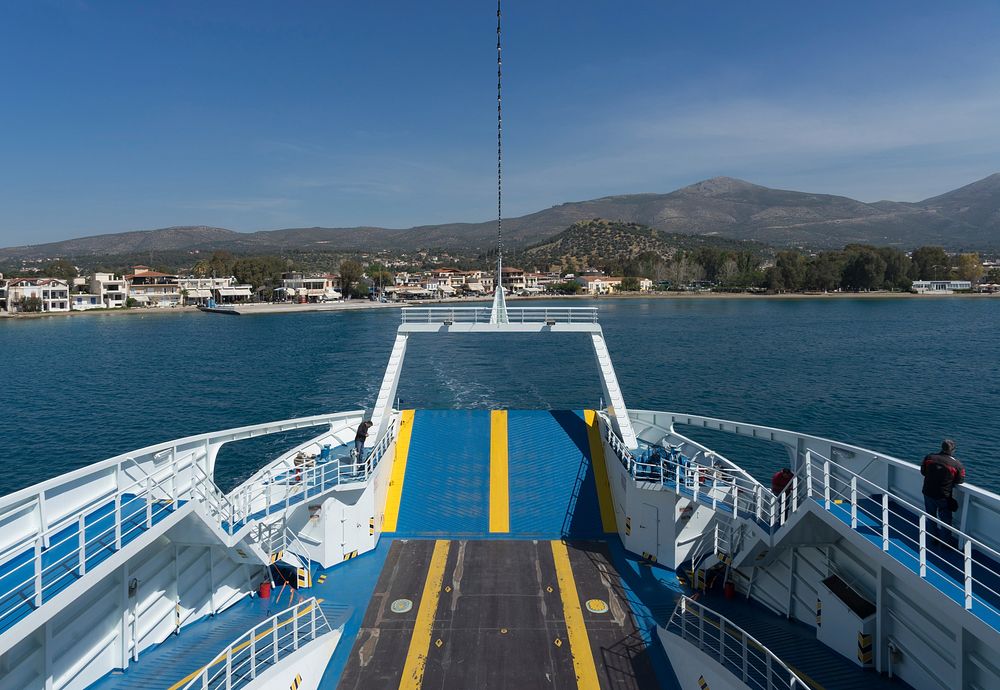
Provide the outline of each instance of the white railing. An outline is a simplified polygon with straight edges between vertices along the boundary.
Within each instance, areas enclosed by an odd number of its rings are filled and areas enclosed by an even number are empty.
[[[810,688],[791,668],[757,640],[727,618],[683,595],[664,629],[680,637],[716,661],[750,688],[760,690],[789,690]]]
[[[810,499],[828,511],[840,511],[842,519],[854,529],[867,531],[884,552],[915,571],[922,580],[933,579],[935,588],[950,587],[966,609],[976,614],[991,613],[983,619],[989,622],[1000,613],[1000,568],[1000,551],[929,515],[920,507],[816,452],[808,450],[805,458],[788,489],[781,496],[783,507],[792,512]],[[779,511],[779,522],[787,521],[788,511]],[[941,574],[947,579],[941,583]]]
[[[0,634],[91,570],[187,501],[199,504],[232,537],[255,517],[244,506],[223,495],[205,469],[220,445],[231,441],[344,421],[360,416],[358,411],[294,419],[196,436],[147,447],[46,481],[0,499],[0,523],[6,542],[0,549],[0,561],[6,568],[0,599]],[[305,498],[338,484],[367,480],[392,440],[391,433],[362,461],[337,464],[331,467],[303,469],[302,473],[273,477],[265,490],[268,496],[282,495],[284,509],[300,494]]]
[[[935,587],[987,622],[1000,613],[1000,551],[929,515],[920,507],[866,478],[814,451],[808,451],[785,489],[777,496],[767,489],[726,468],[703,465],[704,458],[684,456],[676,447],[648,449],[637,458],[630,454],[623,462],[637,481],[654,481],[680,495],[737,519],[751,520],[766,532],[775,533],[803,506],[810,502],[832,512],[839,511],[841,519],[853,529],[867,531],[884,552],[913,570],[923,580],[932,580]],[[716,550],[735,557],[739,544],[717,544]],[[609,444],[618,451],[611,432]]]
[[[315,598],[310,598],[272,616],[245,633],[230,644],[184,686],[184,690],[235,690],[248,684],[285,658],[307,644],[332,631],[328,621]]]
[[[395,426],[391,425],[368,454],[358,459],[349,455],[318,463],[313,460],[304,465],[285,464],[270,468],[261,474],[255,482],[244,485],[226,497],[230,512],[224,520],[228,532],[231,536],[251,521],[265,518],[270,515],[285,511],[292,506],[336,487],[364,483],[368,480],[395,440]]]
[[[490,322],[491,309],[486,307],[406,307],[401,310],[402,323],[407,324],[431,323],[451,324],[458,323],[485,324]],[[597,307],[539,307],[515,308],[507,307],[508,323],[597,323]]]
[[[150,475],[138,467],[141,477],[117,489],[112,495],[100,498],[90,510],[82,511],[69,520],[63,520],[37,534],[30,546],[7,556],[9,564],[29,550],[31,557],[20,565],[14,565],[7,574],[7,580],[14,578],[15,584],[0,591],[0,632],[42,605],[77,579],[82,578],[93,564],[99,563],[147,530],[165,514],[177,509],[181,494],[188,494],[180,486],[181,469],[176,459],[171,463],[155,470]],[[107,511],[110,501],[114,505]]]

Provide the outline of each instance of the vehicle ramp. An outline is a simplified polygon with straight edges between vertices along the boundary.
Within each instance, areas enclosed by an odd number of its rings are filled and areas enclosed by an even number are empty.
[[[393,481],[401,483],[395,499],[391,490],[386,507],[385,535],[397,537],[501,538],[601,538],[616,531],[599,436],[595,445],[588,421],[594,414],[577,411],[521,410],[466,411],[454,410],[415,411],[408,448],[398,451]]]

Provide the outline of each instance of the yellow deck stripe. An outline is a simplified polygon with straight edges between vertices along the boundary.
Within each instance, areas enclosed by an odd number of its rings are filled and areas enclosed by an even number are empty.
[[[383,532],[392,532],[396,530],[400,507],[408,453],[412,433],[414,418],[414,410],[403,410],[401,414],[400,427],[397,435],[393,467],[391,472],[382,527]]]
[[[596,668],[575,582],[566,545],[561,541],[552,541],[551,546],[555,565],[556,575],[562,601],[570,648],[578,687],[587,690],[600,690]]]
[[[306,615],[312,611],[313,606],[308,606],[298,613],[283,621],[278,621],[276,625],[261,633],[255,636],[252,641],[250,640],[233,647],[232,654],[234,655],[243,650],[253,642],[258,641],[272,634],[275,628],[279,628],[302,616]],[[198,669],[168,688],[168,690],[178,690],[183,687],[205,670],[226,660],[226,653],[224,652],[208,664]],[[317,604],[322,603],[325,599],[317,599]]]
[[[490,458],[489,529],[490,533],[506,533],[510,531],[508,451],[508,414],[506,410],[492,410],[491,415],[491,435]]]
[[[584,415],[588,430],[588,437],[598,496],[602,526],[605,533],[617,533],[617,526],[613,500],[605,459],[603,441],[601,437],[598,418],[594,410],[585,410]]]
[[[417,690],[421,688],[431,641],[432,628],[435,618],[444,577],[450,542],[445,540],[437,540],[435,544],[418,610],[410,643],[399,687],[402,690]]]

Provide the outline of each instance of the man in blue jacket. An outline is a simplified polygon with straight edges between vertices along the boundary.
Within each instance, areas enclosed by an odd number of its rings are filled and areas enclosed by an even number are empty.
[[[954,486],[965,482],[965,469],[961,462],[953,456],[955,445],[954,441],[947,439],[942,442],[942,447],[939,453],[927,455],[921,465],[921,473],[924,477],[922,492],[924,496],[925,510],[930,516],[935,517],[951,527],[954,514],[958,507],[957,501],[953,497]],[[954,546],[958,546],[958,540],[950,530],[940,530],[936,522],[929,522],[927,531],[936,535],[942,540]]]

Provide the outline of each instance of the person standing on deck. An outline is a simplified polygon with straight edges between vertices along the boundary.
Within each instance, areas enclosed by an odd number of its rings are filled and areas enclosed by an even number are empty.
[[[957,501],[952,497],[954,486],[965,482],[965,469],[961,462],[953,456],[955,442],[949,439],[942,441],[941,452],[927,455],[921,465],[921,473],[924,477],[922,492],[924,497],[925,512],[949,526],[952,525],[954,512],[958,509]],[[945,542],[957,547],[958,541],[949,530],[943,536],[936,521],[928,524],[928,531]]]
[[[369,430],[373,424],[370,420],[364,420],[359,426],[355,438],[355,446],[354,453],[358,460],[362,459],[362,454]]]

